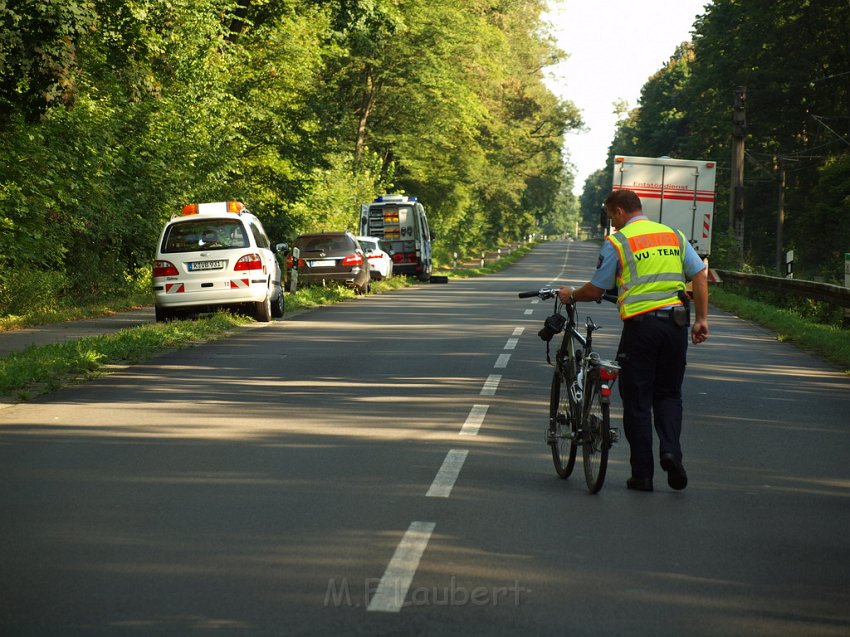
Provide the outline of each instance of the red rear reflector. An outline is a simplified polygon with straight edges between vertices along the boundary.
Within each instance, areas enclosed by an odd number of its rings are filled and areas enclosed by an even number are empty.
[[[234,268],[235,271],[256,270],[261,270],[263,267],[261,257],[255,253],[253,254],[245,255],[238,260]]]
[[[615,380],[618,376],[618,371],[613,369],[602,367],[600,370],[600,377],[605,380]]]
[[[604,384],[600,386],[600,395],[604,397],[610,397],[612,392],[609,386]]]
[[[153,269],[153,277],[177,276],[179,273],[176,267],[171,263],[167,261],[155,261]]]

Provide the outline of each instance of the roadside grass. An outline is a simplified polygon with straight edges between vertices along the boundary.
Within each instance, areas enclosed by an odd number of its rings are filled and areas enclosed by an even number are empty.
[[[495,273],[514,263],[524,256],[537,244],[535,243],[529,243],[512,250],[510,254],[505,254],[499,259],[483,266],[469,267],[456,269],[446,268],[437,268],[434,274],[441,275],[446,275],[450,278],[467,278]]]
[[[816,323],[789,309],[782,309],[725,289],[722,284],[711,286],[709,295],[711,304],[723,310],[766,327],[777,333],[777,340],[793,343],[802,349],[812,352],[841,367],[846,374],[850,374],[850,330],[835,326]]]
[[[0,332],[74,320],[106,316],[114,313],[151,305],[153,301],[152,293],[132,293],[126,295],[112,296],[96,302],[76,303],[69,299],[48,309],[40,308],[18,315],[10,315],[0,316]]]
[[[62,343],[30,347],[23,351],[0,358],[0,397],[7,401],[23,401],[66,385],[82,382],[104,372],[109,366],[144,362],[164,350],[190,346],[195,343],[219,339],[238,326],[253,322],[249,318],[224,312],[217,313],[195,319],[147,324],[96,337],[88,337]]]

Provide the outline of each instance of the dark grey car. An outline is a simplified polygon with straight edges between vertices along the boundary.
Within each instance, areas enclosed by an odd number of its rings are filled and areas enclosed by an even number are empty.
[[[297,265],[299,287],[307,285],[324,285],[333,283],[345,285],[352,288],[359,294],[366,294],[369,290],[371,281],[368,262],[361,246],[350,232],[324,232],[297,236],[292,248],[299,251]],[[295,263],[291,252],[287,259],[288,271],[287,289],[291,289],[290,281],[292,269]]]

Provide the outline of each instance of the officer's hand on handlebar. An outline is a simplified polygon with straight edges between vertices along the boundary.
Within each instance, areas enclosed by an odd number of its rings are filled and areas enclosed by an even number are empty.
[[[574,288],[567,286],[561,286],[558,292],[558,295],[561,302],[565,304],[569,304],[574,302],[572,296],[574,292]]]

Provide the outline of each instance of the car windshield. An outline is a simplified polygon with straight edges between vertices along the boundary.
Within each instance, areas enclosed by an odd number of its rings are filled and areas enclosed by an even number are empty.
[[[344,252],[353,249],[351,242],[346,236],[312,236],[299,238],[296,242],[296,246],[303,252],[323,251],[324,252]]]
[[[193,252],[207,250],[228,249],[249,247],[249,241],[242,224],[238,219],[231,220],[225,219],[199,219],[171,224],[163,240],[162,253]]]

